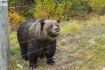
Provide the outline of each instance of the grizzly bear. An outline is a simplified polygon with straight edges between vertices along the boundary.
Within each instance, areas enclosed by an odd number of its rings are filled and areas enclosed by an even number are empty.
[[[36,21],[35,19],[33,19],[26,21],[26,22],[19,26],[17,33],[17,36],[20,47],[22,58],[27,61],[29,61],[29,66],[32,70],[33,69],[37,67],[37,59],[39,58],[43,59],[42,58],[46,57],[48,65],[49,64],[53,64],[54,62],[53,58],[56,48],[56,40],[60,33],[59,21],[49,20],[40,20]]]

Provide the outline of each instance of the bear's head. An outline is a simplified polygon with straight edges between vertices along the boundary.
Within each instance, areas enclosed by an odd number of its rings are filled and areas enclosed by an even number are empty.
[[[46,36],[47,34],[47,38],[48,36],[51,40],[51,38],[54,39],[55,37],[55,40],[58,35],[59,37],[60,32],[59,21],[49,20],[42,20],[40,21],[41,25],[41,31],[43,31]]]

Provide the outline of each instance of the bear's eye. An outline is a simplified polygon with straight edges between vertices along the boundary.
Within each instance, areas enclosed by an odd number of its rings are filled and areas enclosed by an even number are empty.
[[[59,27],[59,25],[55,25],[58,27]]]
[[[53,27],[53,25],[50,25],[49,28]]]

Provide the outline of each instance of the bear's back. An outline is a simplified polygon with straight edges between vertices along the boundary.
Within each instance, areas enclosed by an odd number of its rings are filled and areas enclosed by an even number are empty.
[[[23,23],[21,24],[23,25],[20,25],[19,29],[26,29],[26,30],[36,22],[34,19],[31,19]]]
[[[26,40],[28,31],[30,27],[34,24],[37,24],[34,22],[37,22],[33,19],[31,19],[21,24],[18,29],[17,34],[18,38],[22,40],[23,41],[25,41]]]

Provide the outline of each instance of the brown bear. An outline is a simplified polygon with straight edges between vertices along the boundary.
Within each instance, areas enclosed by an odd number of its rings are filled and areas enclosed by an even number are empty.
[[[22,56],[24,60],[29,61],[29,66],[32,70],[33,69],[37,67],[37,60],[39,56],[41,58],[46,57],[47,59],[47,63],[49,64],[53,64],[54,62],[53,58],[56,48],[56,40],[60,33],[59,21],[49,20],[39,20],[37,21],[33,19],[32,19],[28,21],[27,21],[19,27],[17,33],[17,37],[19,42],[21,53]]]

